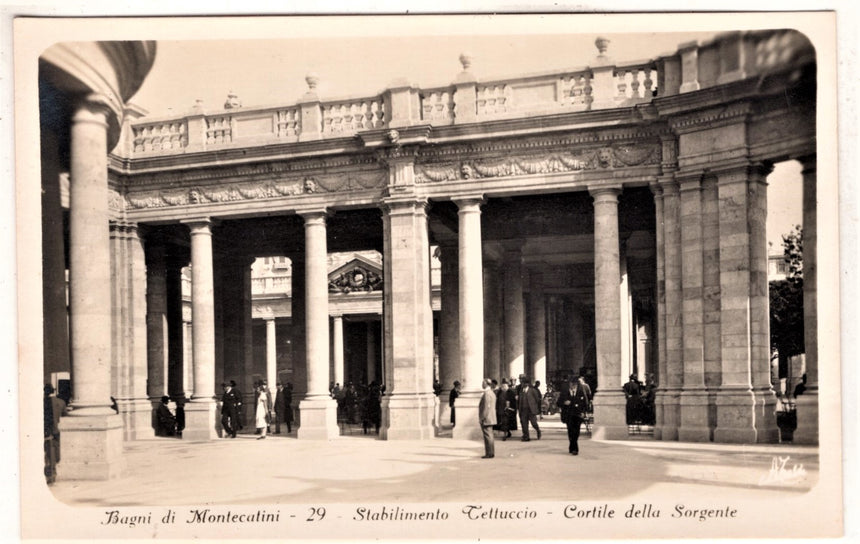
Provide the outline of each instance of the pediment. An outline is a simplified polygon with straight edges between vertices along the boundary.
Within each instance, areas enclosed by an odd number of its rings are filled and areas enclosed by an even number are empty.
[[[358,255],[329,273],[328,277],[329,283],[329,292],[346,294],[358,292],[366,292],[381,291],[383,283],[383,272],[381,267],[372,261],[361,256]]]

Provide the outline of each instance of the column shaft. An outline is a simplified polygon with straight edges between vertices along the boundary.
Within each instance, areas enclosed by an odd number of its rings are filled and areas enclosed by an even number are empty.
[[[694,172],[683,176],[676,174],[680,179],[680,205],[682,284],[682,304],[683,388],[679,401],[680,426],[678,432],[680,441],[710,441],[712,432],[708,419],[708,397],[704,382],[704,304],[703,217],[701,172]]]
[[[183,386],[184,374],[183,362],[184,358],[182,306],[182,279],[181,270],[185,263],[176,261],[172,259],[168,266],[166,276],[167,298],[168,350],[168,395],[175,399],[184,394]]]
[[[332,330],[333,340],[332,342],[334,374],[333,381],[344,386],[344,344],[343,317],[339,315],[333,316]]]
[[[678,184],[673,177],[660,181],[663,185],[664,217],[664,233],[665,315],[666,373],[661,379],[664,384],[663,391],[663,422],[661,436],[662,440],[677,440],[680,423],[679,402],[680,393],[683,383],[683,335],[682,314],[683,310],[680,200]]]
[[[483,274],[480,211],[481,200],[476,198],[456,201],[459,209],[459,237],[458,241],[459,253],[459,336],[461,360],[463,374],[461,394],[455,402],[458,424],[454,428],[453,435],[454,439],[477,439],[481,436],[477,410],[481,392],[481,385],[484,362]]]
[[[663,403],[664,399],[662,388],[665,384],[666,366],[666,340],[665,336],[666,326],[665,273],[665,246],[664,207],[663,188],[658,184],[652,183],[651,188],[654,195],[655,207],[656,276],[656,291],[657,313],[654,333],[657,338],[657,362],[656,381],[658,388],[655,402],[656,422],[654,432],[655,439],[662,440],[662,429],[664,421],[663,410]]]
[[[703,333],[704,381],[708,394],[708,425],[712,435],[717,422],[716,396],[721,382],[720,291],[720,264],[719,250],[720,241],[717,179],[712,176],[706,176],[702,183],[703,278]]]
[[[504,287],[503,291],[504,307],[504,350],[503,369],[507,376],[517,377],[525,372],[524,341],[524,323],[525,317],[523,291],[522,258],[520,250],[506,250],[504,260]],[[533,380],[533,375],[528,377]]]
[[[265,318],[266,328],[266,371],[267,381],[270,388],[274,388],[278,381],[277,374],[277,351],[276,324],[275,317]]]
[[[537,381],[541,382],[544,391],[546,391],[547,377],[546,350],[546,307],[543,292],[537,285],[532,284],[529,294],[528,316],[529,320],[528,330],[529,334],[529,352],[527,372]]]
[[[593,436],[604,439],[618,439],[627,437],[627,429],[625,421],[625,401],[621,389],[621,340],[620,256],[618,212],[618,196],[621,190],[614,188],[591,191],[594,198],[594,252],[595,274],[595,343],[599,383],[599,387],[594,399],[594,417],[595,424]]]
[[[194,368],[194,394],[190,403],[186,403],[186,429],[182,435],[187,438],[198,439],[211,439],[216,437],[219,426],[216,420],[214,396],[215,392],[215,326],[213,257],[211,224],[207,219],[189,223],[191,239],[192,283],[192,344]]]
[[[450,425],[450,409],[448,401],[453,382],[462,378],[462,371],[459,353],[459,310],[458,247],[454,245],[441,245],[440,249],[441,253],[441,280],[439,334],[439,378],[442,385],[442,391],[439,397],[439,414],[437,420],[437,427]]]
[[[497,263],[493,262],[484,262],[483,275],[484,299],[483,303],[484,319],[484,341],[485,375],[492,377],[498,375],[502,378],[510,378],[507,366],[503,361],[502,334],[504,316],[500,280],[501,272]]]
[[[804,339],[806,375],[807,379],[805,392],[796,399],[797,427],[793,435],[793,442],[801,444],[819,444],[819,431],[818,418],[819,414],[818,357],[817,341],[818,337],[817,298],[817,204],[816,190],[817,182],[817,164],[815,156],[805,157],[803,161],[803,228],[802,232]]]

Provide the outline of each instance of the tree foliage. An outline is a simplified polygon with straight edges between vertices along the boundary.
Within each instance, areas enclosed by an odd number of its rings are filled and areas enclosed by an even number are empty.
[[[802,228],[798,225],[789,233],[783,236],[784,259],[788,264],[788,273],[786,279],[769,282],[771,351],[779,354],[780,368],[784,368],[785,363],[789,357],[804,353],[803,281],[802,250]]]

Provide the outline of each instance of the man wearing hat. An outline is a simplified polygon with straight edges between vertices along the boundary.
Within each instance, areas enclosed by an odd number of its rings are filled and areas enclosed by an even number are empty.
[[[221,421],[225,433],[225,437],[235,438],[239,423],[238,416],[238,408],[240,401],[235,390],[228,383],[221,383],[224,390],[221,401],[222,401],[221,411],[222,417]]]
[[[541,431],[538,424],[537,417],[540,412],[541,399],[537,389],[532,386],[529,379],[526,375],[520,375],[520,380],[519,393],[517,401],[522,429],[522,441],[530,441],[529,430],[529,423],[536,431],[538,441],[541,437]]]
[[[578,444],[578,439],[582,423],[582,417],[587,408],[588,402],[585,391],[577,378],[571,375],[568,380],[568,384],[561,389],[557,404],[561,409],[561,420],[566,424],[568,433],[569,443],[569,453],[572,455],[578,455],[579,451]]]
[[[176,421],[174,416],[168,406],[170,400],[168,396],[161,396],[161,403],[156,410],[156,436],[173,436],[176,428]]]
[[[454,386],[450,392],[449,397],[449,405],[451,414],[450,416],[450,420],[452,427],[456,425],[455,408],[455,400],[459,397],[461,388],[461,383],[458,381],[454,381],[452,386]]]

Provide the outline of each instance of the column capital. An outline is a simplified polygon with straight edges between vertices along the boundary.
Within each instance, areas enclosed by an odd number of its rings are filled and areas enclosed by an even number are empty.
[[[393,215],[398,215],[418,213],[425,213],[429,205],[428,199],[424,197],[406,196],[399,197],[396,196],[392,197],[387,197],[382,200],[380,207],[384,214]]]
[[[680,192],[684,192],[701,190],[702,186],[703,172],[702,170],[694,170],[692,171],[679,171],[674,174],[675,180],[679,187]]]
[[[296,213],[304,219],[305,226],[313,224],[325,224],[328,213],[327,209],[323,207],[301,210]]]
[[[269,323],[273,323],[276,321],[276,317],[273,313],[272,315],[265,315],[260,319],[263,319],[267,324]]]
[[[595,204],[602,202],[616,202],[617,204],[618,197],[621,193],[622,189],[621,185],[610,185],[608,186],[592,186],[588,187],[588,191],[593,198]]]
[[[484,196],[481,194],[479,195],[471,195],[454,198],[451,200],[458,206],[458,210],[460,213],[469,212],[480,212],[480,206],[484,204],[485,200]]]
[[[108,98],[102,94],[96,93],[92,93],[84,96],[77,100],[74,106],[74,112],[71,118],[72,124],[89,123],[100,125],[107,129],[109,126],[109,117],[114,111]]]
[[[192,236],[202,234],[211,236],[211,229],[215,223],[210,217],[203,217],[199,218],[193,218],[180,220],[180,223],[186,225],[189,229]]]
[[[803,156],[796,159],[802,164],[802,174],[807,175],[805,174],[815,173],[817,169],[817,154],[812,154]]]
[[[707,172],[718,177],[717,185],[725,185],[734,183],[753,182],[766,183],[766,178],[773,170],[773,165],[769,163],[757,162],[753,162],[746,160],[714,165],[710,166]]]

